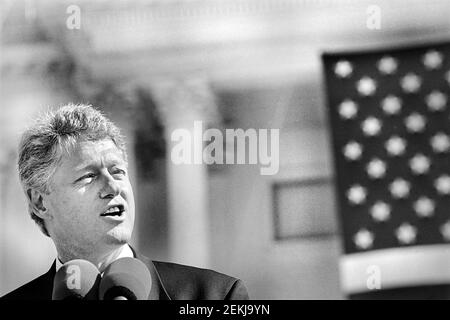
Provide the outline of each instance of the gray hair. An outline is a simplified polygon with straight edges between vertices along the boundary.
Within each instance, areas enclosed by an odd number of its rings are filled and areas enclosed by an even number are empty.
[[[29,189],[34,189],[45,194],[50,194],[50,181],[58,166],[64,152],[70,152],[79,141],[96,141],[110,138],[122,152],[125,160],[127,158],[124,138],[121,134],[119,128],[99,111],[89,105],[80,105],[68,104],[54,111],[49,111],[41,117],[29,128],[23,133],[19,148],[18,170],[21,183],[26,195]],[[35,212],[27,195],[29,203],[28,210],[31,217],[37,224],[45,235],[50,236],[43,221]]]

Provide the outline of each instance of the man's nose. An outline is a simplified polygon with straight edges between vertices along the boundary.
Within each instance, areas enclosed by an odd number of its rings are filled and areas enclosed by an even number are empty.
[[[100,192],[100,197],[103,198],[113,198],[120,194],[121,190],[119,182],[109,175],[108,175],[103,179],[105,179],[104,186]]]

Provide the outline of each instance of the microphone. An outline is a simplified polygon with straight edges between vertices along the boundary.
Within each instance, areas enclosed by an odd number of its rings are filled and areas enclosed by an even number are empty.
[[[76,259],[67,262],[63,265],[61,267],[55,275],[53,285],[52,300],[78,300],[82,299],[87,300],[98,300],[98,290],[101,277],[98,269],[91,262],[80,259]]]
[[[118,259],[109,265],[105,270],[100,283],[99,292],[100,300],[147,300],[152,286],[152,281],[150,273],[146,265],[138,259],[126,257]]]

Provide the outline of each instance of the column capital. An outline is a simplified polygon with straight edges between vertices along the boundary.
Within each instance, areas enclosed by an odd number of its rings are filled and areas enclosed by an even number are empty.
[[[97,107],[101,107],[112,113],[122,114],[124,117],[133,118],[141,103],[141,98],[139,92],[140,87],[133,83],[115,80],[103,79],[96,78],[88,67],[78,64],[72,76],[72,84],[78,96],[83,100],[87,101]]]
[[[214,93],[207,80],[201,77],[188,77],[190,78],[172,79],[165,79],[151,83],[151,92],[161,116],[161,120],[168,126],[180,124],[195,121],[203,121],[213,123],[220,121],[220,117]]]

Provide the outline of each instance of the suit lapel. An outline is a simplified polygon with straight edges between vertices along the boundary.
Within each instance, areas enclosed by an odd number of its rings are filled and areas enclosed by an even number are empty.
[[[152,287],[149,295],[148,300],[171,300],[163,284],[159,274],[152,261],[148,258],[144,256],[137,252],[130,246],[136,258],[143,262],[146,265],[150,272],[152,281]]]
[[[43,295],[40,297],[46,297],[46,299],[51,300],[52,300],[53,288],[54,277],[56,272],[56,260],[55,260],[50,268],[46,273],[42,275],[42,285],[37,286],[42,288],[42,292],[38,295]]]

